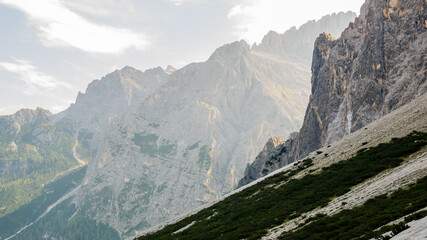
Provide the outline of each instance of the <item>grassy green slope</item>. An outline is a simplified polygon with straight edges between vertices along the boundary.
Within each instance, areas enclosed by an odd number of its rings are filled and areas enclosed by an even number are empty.
[[[60,177],[55,181],[44,186],[44,189],[42,195],[33,200],[29,203],[22,206],[17,210],[1,218],[0,219],[0,226],[4,226],[0,230],[0,239],[3,239],[12,235],[27,224],[36,220],[39,216],[43,214],[50,205],[54,203],[68,192],[69,192],[80,184],[84,176],[86,170],[86,166],[81,168],[77,169],[64,176]]]
[[[0,124],[0,218],[16,210],[22,206],[41,196],[43,191],[42,185],[50,183],[57,177],[78,166],[78,163],[73,156],[73,146],[75,142],[71,125],[64,121],[56,123],[50,123],[46,121],[38,121],[31,123],[26,123],[21,126],[19,130],[14,127],[9,118],[1,118]]]
[[[258,239],[266,234],[268,229],[279,225],[288,220],[296,217],[303,213],[325,205],[335,197],[347,193],[350,188],[383,171],[397,166],[402,162],[402,158],[419,150],[427,144],[427,134],[418,132],[399,139],[394,139],[390,142],[380,144],[376,147],[361,150],[352,158],[333,164],[316,174],[309,174],[299,179],[292,179],[292,176],[310,165],[310,159],[301,162],[294,170],[277,174],[237,193],[216,204],[165,228],[155,233],[144,236],[137,239]],[[406,214],[411,211],[415,211],[427,205],[427,200],[420,204],[419,199],[413,198],[402,205],[414,202],[414,206],[401,214]],[[417,193],[421,195],[421,199],[427,199],[425,190]],[[372,230],[364,229],[357,233],[362,234]],[[349,232],[356,227],[348,223]],[[182,231],[178,231],[191,224],[193,225]],[[324,239],[321,235],[319,239]]]
[[[116,230],[103,223],[94,220],[85,215],[85,206],[78,208],[71,202],[71,198],[67,199],[53,208],[43,217],[39,219],[37,218],[45,212],[48,207],[55,203],[62,197],[77,187],[82,181],[86,170],[86,166],[72,171],[64,176],[58,177],[55,181],[44,186],[44,190],[43,194],[29,203],[24,205],[17,210],[1,218],[0,219],[0,239],[5,239],[13,235],[29,223],[33,223],[13,237],[12,239],[58,239],[95,239],[116,240],[120,239],[119,234]]]

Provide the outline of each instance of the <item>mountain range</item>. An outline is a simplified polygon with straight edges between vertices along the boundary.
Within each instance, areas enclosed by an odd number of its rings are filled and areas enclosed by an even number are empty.
[[[249,46],[244,40],[231,43],[217,48],[205,62],[193,63],[179,69],[159,67],[142,71],[127,66],[90,83],[84,93],[79,93],[74,104],[61,113],[53,114],[40,108],[35,110],[23,109],[12,115],[0,117],[0,227],[0,239],[126,239],[141,235],[140,239],[336,239],[408,238],[421,239],[425,236],[426,194],[426,103],[427,2],[422,0],[365,0],[358,17],[350,12],[329,15],[280,34],[270,31],[260,43]]]
[[[386,238],[404,239],[409,235],[421,240],[425,236],[426,194],[426,103],[427,2],[422,0],[365,0],[358,17],[352,12],[333,14],[282,33],[269,32],[259,44],[249,45],[244,41],[238,41],[218,47],[205,62],[192,63],[180,69],[159,67],[142,71],[127,66],[90,83],[84,93],[79,92],[75,102],[63,112],[54,114],[40,108],[35,110],[23,109],[9,116],[0,116],[0,227],[0,239],[126,239],[142,235],[140,239],[359,239]]]
[[[10,198],[1,201],[2,216],[0,223],[10,226],[0,232],[2,238],[22,239],[65,238],[75,239],[79,237],[110,239],[133,237],[142,231],[221,197],[235,188],[247,164],[251,162],[270,136],[277,135],[283,138],[301,127],[309,94],[311,49],[318,34],[326,31],[338,36],[341,30],[356,16],[353,12],[328,15],[318,21],[311,21],[297,29],[293,28],[282,34],[271,32],[266,35],[262,42],[251,47],[244,40],[228,44],[217,49],[206,62],[193,63],[177,70],[172,67],[150,69],[143,72],[130,67],[123,68],[90,83],[84,93],[79,93],[75,103],[61,113],[52,115],[43,110],[22,110],[26,115],[21,125],[26,127],[17,127],[15,115],[0,117],[1,125],[9,135],[1,138],[2,154],[0,171],[9,173],[22,172],[20,176],[4,177],[0,198]],[[32,188],[32,193],[28,195],[22,190]],[[10,186],[8,192],[3,190],[4,183]],[[40,164],[32,165],[38,155]],[[37,115],[42,115],[41,120],[35,120]],[[17,160],[16,153],[22,157]]]

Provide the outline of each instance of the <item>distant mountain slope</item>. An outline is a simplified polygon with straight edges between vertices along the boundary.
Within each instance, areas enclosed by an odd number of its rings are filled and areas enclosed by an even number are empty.
[[[55,124],[48,121],[51,114],[49,111],[39,108],[35,110],[23,109],[12,115],[6,116],[0,116],[0,218],[16,210],[20,207],[41,195],[43,192],[43,185],[53,181],[58,175],[62,174],[80,165],[73,156],[73,146],[75,142],[73,136],[71,127],[66,121],[61,121]]]
[[[425,22],[427,17],[427,2],[420,0],[411,1],[407,0],[394,1],[370,0],[365,3],[361,9],[361,14],[342,34],[340,38],[335,39],[328,34],[321,34],[316,41],[313,55],[312,72],[312,90],[303,125],[298,135],[293,135],[282,148],[279,152],[286,154],[275,155],[273,159],[260,159],[247,168],[245,176],[240,182],[239,186],[246,184],[279,168],[304,157],[310,152],[333,142],[375,120],[426,92],[427,88],[426,71],[427,35]]]
[[[99,80],[92,81],[88,86],[85,93],[79,93],[77,97],[76,102],[63,112],[55,116],[54,119],[69,119],[73,123],[76,130],[76,136],[82,141],[86,142],[94,154],[95,154],[101,141],[108,127],[109,122],[114,118],[126,113],[134,112],[141,103],[167,81],[169,74],[160,67],[147,70],[143,72],[128,66],[120,70],[117,70],[105,76]],[[174,72],[170,67],[169,71]]]
[[[75,103],[62,113],[59,114],[59,117],[67,117],[81,124],[87,124],[94,120],[95,116],[103,121],[107,121],[111,118],[129,112],[134,111],[145,98],[149,96],[167,81],[169,74],[160,67],[147,70],[143,72],[128,66],[108,74],[99,80],[92,81],[88,86],[85,93],[79,93]]]
[[[427,93],[415,100],[335,142],[330,146],[311,153],[304,159],[284,167],[235,191],[218,201],[209,204],[168,223],[148,230],[145,235],[137,239],[272,239],[370,239],[384,235],[394,235],[404,230],[407,223],[425,218],[427,203],[427,112]],[[414,239],[423,239],[422,234],[415,235],[424,229],[418,228],[412,231]]]

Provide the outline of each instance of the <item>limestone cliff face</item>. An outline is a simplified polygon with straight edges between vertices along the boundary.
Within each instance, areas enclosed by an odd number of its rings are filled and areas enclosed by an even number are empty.
[[[76,136],[79,140],[83,140],[89,144],[93,154],[95,154],[106,132],[109,122],[116,117],[126,113],[135,112],[138,106],[150,95],[166,82],[169,77],[169,73],[159,67],[147,70],[143,72],[128,66],[120,70],[115,71],[98,80],[92,81],[88,86],[85,93],[79,92],[75,103],[70,106],[67,110],[52,117],[57,120],[66,119],[70,119],[76,130]],[[173,72],[173,68],[171,66],[168,71]]]
[[[134,110],[146,97],[150,95],[161,86],[163,85],[168,77],[168,74],[161,67],[147,70],[143,72],[128,66],[120,70],[115,71],[98,80],[94,80],[89,84],[85,93],[79,93],[75,103],[70,106],[63,114],[79,123],[85,124],[91,121],[94,116],[102,114],[99,118],[108,120],[110,118]]]
[[[426,72],[427,35],[426,31],[427,2],[423,0],[367,0],[362,7],[360,16],[344,30],[340,38],[336,39],[325,33],[320,35],[316,41],[313,53],[312,70],[312,90],[303,125],[291,148],[286,148],[287,154],[281,155],[274,165],[280,167],[303,157],[309,153],[323,146],[327,145],[360,128],[425,93],[427,89]],[[247,174],[240,185],[244,185],[253,179],[267,174],[276,168],[266,170],[257,168],[258,164],[248,167]]]
[[[169,80],[142,103],[136,112],[123,115],[110,121],[108,131],[87,171],[80,203],[89,209],[88,214],[94,218],[108,223],[120,231],[123,236],[133,236],[135,232],[162,222],[213,200],[234,189],[249,160],[254,158],[264,142],[273,134],[283,137],[301,126],[302,118],[309,93],[309,70],[304,65],[287,61],[275,55],[259,51],[251,50],[247,43],[241,41],[226,45],[216,50],[207,62],[191,64],[172,73]]]

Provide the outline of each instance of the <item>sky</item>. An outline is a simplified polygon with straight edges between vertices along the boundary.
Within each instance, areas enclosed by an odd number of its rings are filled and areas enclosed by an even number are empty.
[[[261,42],[263,36],[271,30],[282,33],[293,26],[297,27],[312,19],[318,20],[325,15],[342,11],[353,11],[358,14],[364,0],[237,0],[42,0],[0,0],[0,115],[11,114],[22,108],[32,108],[41,107],[56,113],[66,109],[75,99],[79,91],[84,92],[90,82],[125,66],[130,66],[142,70],[158,67],[165,68],[169,65],[180,68],[192,62],[206,61],[215,49],[225,44],[242,39],[251,44]]]

